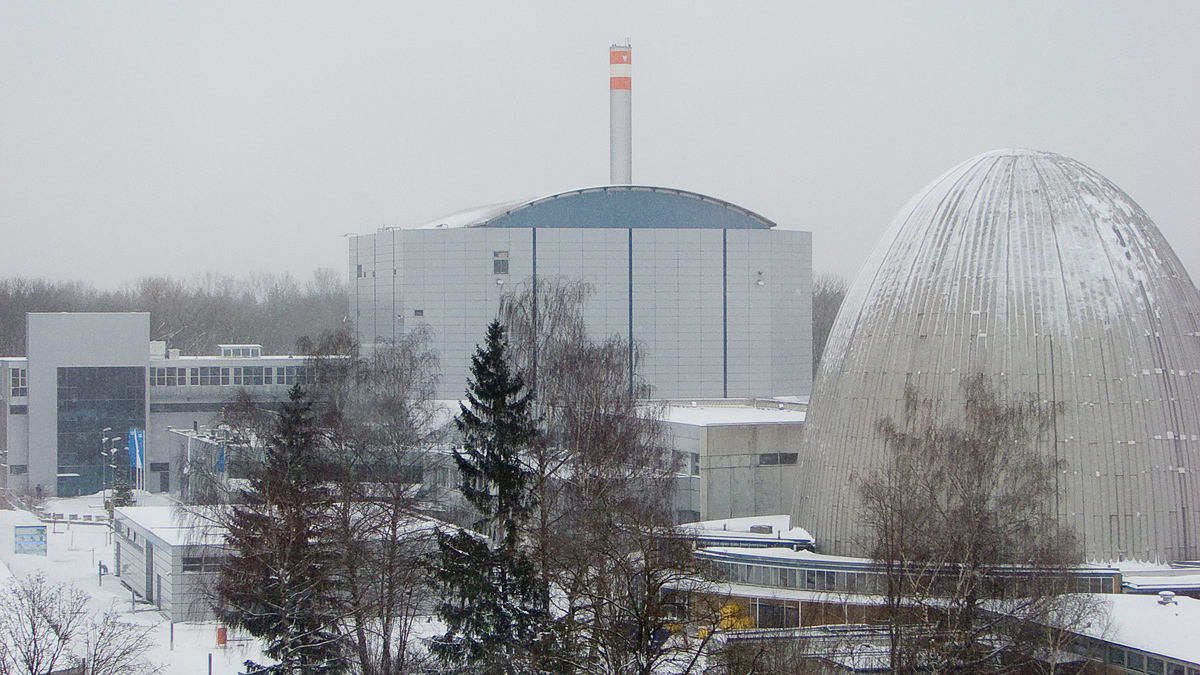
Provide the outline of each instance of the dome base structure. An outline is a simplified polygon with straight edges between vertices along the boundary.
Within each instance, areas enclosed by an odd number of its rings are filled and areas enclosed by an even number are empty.
[[[853,283],[832,330],[814,386],[801,453],[800,479],[795,496],[795,517],[812,530],[824,553],[869,554],[858,489],[861,478],[886,464],[886,448],[877,427],[881,418],[901,419],[906,386],[943,403],[946,410],[961,409],[963,378],[981,372],[1004,398],[1031,395],[1061,407],[1054,425],[1040,446],[1062,463],[1054,509],[1060,523],[1073,529],[1089,560],[1200,560],[1200,344],[1200,294],[1169,245],[1145,212],[1112,182],[1078,162],[1052,153],[1003,149],[971,158],[932,182],[901,210]]]

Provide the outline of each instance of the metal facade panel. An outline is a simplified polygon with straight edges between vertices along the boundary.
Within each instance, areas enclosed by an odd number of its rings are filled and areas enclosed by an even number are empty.
[[[1068,462],[1059,490],[1059,518],[1074,527],[1091,559],[1179,560],[1200,558],[1200,493],[1193,474],[1200,469],[1200,294],[1150,218],[1118,187],[1078,162],[1053,154],[1018,150],[987,153],[963,163],[930,184],[902,209],[852,286],[833,329],[814,387],[796,497],[796,515],[830,553],[861,553],[856,476],[882,464],[885,452],[874,425],[883,415],[899,416],[906,380],[953,411],[961,401],[960,380],[969,373],[984,372],[1005,396],[1034,392],[1065,407],[1045,448]]]
[[[460,225],[384,231],[350,238],[351,314],[357,339],[364,344],[391,341],[422,324],[430,328],[442,365],[441,396],[461,396],[471,352],[483,335],[483,326],[495,316],[501,294],[532,277],[535,235],[538,277],[563,276],[586,280],[595,290],[584,312],[593,335],[628,337],[632,318],[634,339],[646,349],[642,374],[661,397],[806,395],[809,391],[811,366],[811,234],[774,229],[771,222],[739,206],[687,191],[633,186],[612,186],[569,192],[530,202],[468,212],[470,220],[447,218]],[[508,250],[508,274],[493,274],[493,252]]]

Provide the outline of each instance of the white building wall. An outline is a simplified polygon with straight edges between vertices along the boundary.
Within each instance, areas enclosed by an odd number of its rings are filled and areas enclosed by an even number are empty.
[[[13,371],[27,370],[27,359],[19,357],[11,358],[0,358],[0,452],[4,453],[4,461],[0,469],[0,485],[9,490],[21,492],[26,489],[28,476],[27,472],[28,456],[28,395],[14,396],[13,381]]]
[[[57,427],[58,420],[57,369],[61,367],[94,367],[147,366],[149,361],[149,313],[32,313],[27,315],[27,355],[29,366],[29,477],[29,486],[42,485],[46,496],[56,495],[58,466]]]
[[[535,236],[538,278],[561,276],[586,281],[594,289],[584,311],[590,332],[598,338],[613,334],[627,339],[630,327],[630,273],[632,264],[632,337],[643,348],[644,360],[640,371],[659,397],[760,397],[807,394],[811,385],[811,234],[799,231],[665,228],[494,228],[480,227],[383,231],[351,239],[352,313],[358,340],[365,344],[394,339],[420,325],[428,328],[441,363],[441,397],[459,398],[465,389],[471,357],[489,322],[496,316],[502,294],[533,277]],[[508,274],[494,274],[495,252],[507,251]]]

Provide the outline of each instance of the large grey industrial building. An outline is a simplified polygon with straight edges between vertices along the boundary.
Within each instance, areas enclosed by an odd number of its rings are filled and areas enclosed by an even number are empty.
[[[464,394],[471,357],[488,323],[496,317],[502,295],[517,285],[557,276],[588,283],[592,291],[583,315],[594,337],[617,336],[639,346],[644,359],[638,371],[657,398],[765,397],[807,395],[811,385],[811,233],[776,229],[775,223],[751,211],[722,200],[679,189],[632,185],[632,48],[627,44],[610,47],[610,185],[566,192],[540,198],[466,210],[415,228],[386,228],[350,239],[351,317],[358,342],[365,345],[396,340],[418,326],[429,331],[441,365],[440,398],[458,399]]]
[[[885,414],[901,419],[905,388],[910,384],[951,412],[962,404],[961,380],[967,373],[984,373],[1004,396],[1031,395],[1063,406],[1041,449],[1066,464],[1058,480],[1057,518],[1080,536],[1089,560],[1197,560],[1200,554],[1200,355],[1200,295],[1173,251],[1146,213],[1113,183],[1074,160],[1043,152],[1006,149],[974,157],[932,182],[900,212],[853,284],[834,325],[814,386],[801,450],[795,516],[819,539],[825,552],[855,553],[863,528],[855,480],[885,462],[885,448],[875,423]]]
[[[756,213],[714,198],[676,189],[616,185],[568,192],[539,199],[470,210],[412,229],[389,228],[350,239],[351,315],[358,340],[364,344],[397,339],[416,326],[428,327],[441,362],[440,397],[460,398],[465,390],[471,354],[499,309],[501,295],[520,282],[558,276],[586,281],[594,291],[585,308],[585,322],[594,335],[631,338],[641,346],[645,359],[639,373],[660,398],[764,397],[808,394],[811,382],[811,233],[783,230]]]

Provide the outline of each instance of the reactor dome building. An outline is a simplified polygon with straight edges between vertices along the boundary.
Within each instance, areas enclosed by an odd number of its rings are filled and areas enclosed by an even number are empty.
[[[863,553],[864,532],[856,480],[885,461],[885,448],[876,426],[882,416],[900,417],[907,384],[949,406],[962,401],[962,377],[981,372],[1007,397],[1032,393],[1063,406],[1044,447],[1065,462],[1056,502],[1060,522],[1073,528],[1090,560],[1195,560],[1200,558],[1200,435],[1200,294],[1169,245],[1146,213],[1118,187],[1081,163],[1053,153],[1002,149],[970,159],[933,181],[901,210],[852,285],[836,320],[816,378],[803,441],[794,511],[830,553]]]

